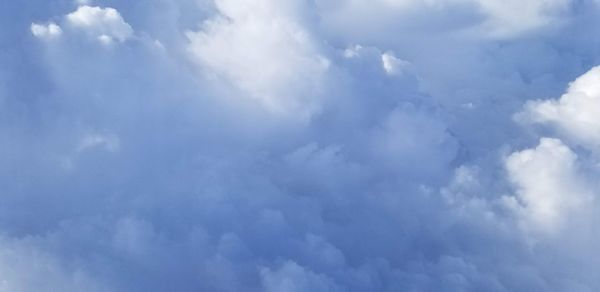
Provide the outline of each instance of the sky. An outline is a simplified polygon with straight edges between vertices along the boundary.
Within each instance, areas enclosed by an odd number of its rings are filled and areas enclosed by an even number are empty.
[[[76,0],[0,1],[0,292],[109,291],[229,291],[302,292],[349,291],[600,291],[600,80],[600,1],[592,0]]]

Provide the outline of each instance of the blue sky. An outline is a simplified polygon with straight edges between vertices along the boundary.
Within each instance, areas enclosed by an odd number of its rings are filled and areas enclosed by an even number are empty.
[[[596,0],[164,0],[133,1],[95,0],[33,0],[0,2],[0,291],[278,291],[599,291],[600,187],[600,55],[600,2]]]

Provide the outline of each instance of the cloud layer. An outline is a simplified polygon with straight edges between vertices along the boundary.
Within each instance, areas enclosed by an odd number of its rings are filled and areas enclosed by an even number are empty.
[[[317,1],[233,0],[57,1],[0,4],[0,291],[595,291],[600,289],[598,246],[599,138],[600,62],[600,3],[590,0],[472,1],[355,0]]]

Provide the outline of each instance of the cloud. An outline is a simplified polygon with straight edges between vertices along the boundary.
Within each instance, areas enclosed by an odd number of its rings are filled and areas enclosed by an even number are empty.
[[[261,271],[262,280],[265,291],[317,291],[339,291],[338,287],[328,279],[322,275],[317,275],[310,271],[307,271],[293,262],[287,262],[280,268],[274,271],[270,269],[266,268]]]
[[[129,24],[125,22],[121,15],[116,9],[109,7],[105,8],[85,5],[81,6],[75,11],[66,15],[66,19],[69,25],[76,29],[80,29],[97,38],[103,43],[112,42],[113,39],[117,41],[122,42],[129,38],[133,35],[133,30]]]
[[[156,0],[152,1],[34,1],[4,5],[0,12],[0,281],[0,290],[25,291],[475,291],[598,291],[597,223],[598,165],[593,122],[596,73],[583,73],[599,63],[597,1],[399,1]],[[539,100],[561,95],[569,82],[576,80],[560,100]],[[515,123],[514,114],[519,112],[527,123]],[[552,111],[538,111],[547,102]],[[545,127],[529,127],[530,121]]]
[[[91,291],[108,291],[103,285],[94,281],[92,276],[87,274],[77,267],[65,267],[60,259],[35,247],[35,238],[31,238],[18,240],[13,240],[2,238],[0,241],[0,272],[2,275],[0,278],[0,290],[5,291],[54,291],[58,290],[69,291],[76,291],[80,290]]]
[[[398,58],[394,56],[394,54],[390,52],[385,52],[387,53],[382,54],[381,58],[383,67],[387,74],[393,75],[402,73],[402,67],[405,67],[409,65],[409,63]]]
[[[554,26],[560,23],[562,17],[569,7],[569,1],[563,0],[536,0],[524,2],[520,1],[476,1],[480,8],[489,18],[481,25],[494,37],[498,37],[502,38],[516,36],[549,26]]]
[[[288,3],[281,3],[277,1],[253,1],[246,3],[229,0],[222,0],[215,3],[219,14],[204,22],[202,31],[187,33],[190,42],[189,49],[193,58],[213,73],[225,78],[248,94],[252,98],[272,112],[288,114],[292,112],[304,118],[318,108],[319,101],[311,97],[318,92],[321,76],[326,72],[329,62],[326,57],[319,53],[319,46],[302,24],[303,20],[299,16],[305,5],[300,1],[292,1]]]
[[[55,23],[50,22],[52,23],[50,23],[46,25],[33,23],[31,26],[31,31],[33,35],[37,37],[50,39],[53,38],[59,37],[62,33],[62,29]]]
[[[82,140],[77,148],[78,152],[80,152],[90,148],[98,147],[102,147],[111,152],[118,151],[119,145],[119,141],[118,137],[108,135],[92,134],[83,138]]]
[[[593,269],[600,264],[596,257],[590,257],[598,239],[596,233],[598,220],[595,214],[599,207],[597,197],[600,189],[597,181],[600,174],[597,169],[598,161],[592,148],[577,147],[580,142],[576,139],[561,140],[556,138],[541,138],[538,147],[512,153],[505,161],[510,180],[516,189],[516,197],[503,197],[503,204],[517,216],[524,236],[531,246],[547,256],[559,258],[563,266],[560,270],[569,271],[578,267]],[[575,290],[590,291],[594,289],[594,284],[587,280],[596,277],[584,271],[578,274],[553,281],[560,291]],[[589,80],[590,71],[579,77],[570,86],[564,97],[575,93],[574,88],[586,88],[584,80]],[[525,104],[525,110],[518,115],[522,117],[532,111],[532,104],[543,103],[537,100]],[[573,137],[568,132],[558,131],[559,136]],[[553,268],[540,267],[541,271]],[[583,107],[577,110],[585,112]]]
[[[571,7],[571,0],[535,0],[524,3],[520,1],[482,0],[419,1],[409,0],[389,0],[361,1],[336,1],[328,4],[323,1],[317,2],[323,9],[327,16],[325,22],[338,33],[360,34],[364,32],[374,34],[376,30],[392,25],[403,31],[402,26],[408,27],[407,33],[416,27],[427,30],[434,34],[440,31],[457,31],[461,33],[466,33],[476,38],[509,39],[533,33],[537,31],[560,26]],[[436,19],[423,20],[418,17],[428,15],[436,15]],[[348,26],[344,27],[344,23],[350,25],[350,31]],[[354,18],[354,23],[349,19]]]
[[[521,119],[526,119],[534,123],[547,124],[555,128],[563,135],[587,147],[593,151],[596,146],[600,145],[600,67],[595,67],[571,83],[566,93],[558,99],[542,100],[531,101],[527,103],[525,110],[520,115]]]
[[[394,110],[386,119],[380,128],[374,131],[374,136],[372,140],[374,155],[381,166],[388,165],[395,171],[400,171],[404,177],[419,176],[433,178],[438,172],[447,170],[458,154],[459,146],[457,142],[440,119],[436,119],[434,114],[426,111],[422,111],[409,105]],[[414,168],[413,164],[424,163],[420,168]]]
[[[542,138],[538,147],[511,154],[507,159],[506,163],[510,178],[518,187],[518,197],[523,203],[525,220],[531,221],[533,228],[538,228],[544,231],[551,232],[564,227],[565,221],[571,216],[589,206],[593,199],[593,190],[586,183],[579,174],[577,156],[565,145],[559,139]]]

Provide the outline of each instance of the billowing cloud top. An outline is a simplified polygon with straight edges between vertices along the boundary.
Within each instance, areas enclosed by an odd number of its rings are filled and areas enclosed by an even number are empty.
[[[113,8],[105,8],[85,6],[81,6],[75,11],[66,15],[67,22],[73,27],[89,31],[89,32],[97,35],[101,40],[105,39],[109,40],[114,38],[120,41],[123,41],[132,35],[132,28],[123,19],[117,10]]]
[[[288,0],[252,0],[46,1],[34,0],[0,6],[0,292],[93,291],[600,291],[599,225],[600,171],[600,3],[596,0],[427,0]]]
[[[524,113],[525,117],[535,122],[545,124],[550,124],[558,129],[562,135],[572,138],[576,142],[588,147],[592,151],[596,151],[597,146],[600,146],[600,67],[595,67],[572,83],[566,93],[559,100],[539,100],[528,102]]]

